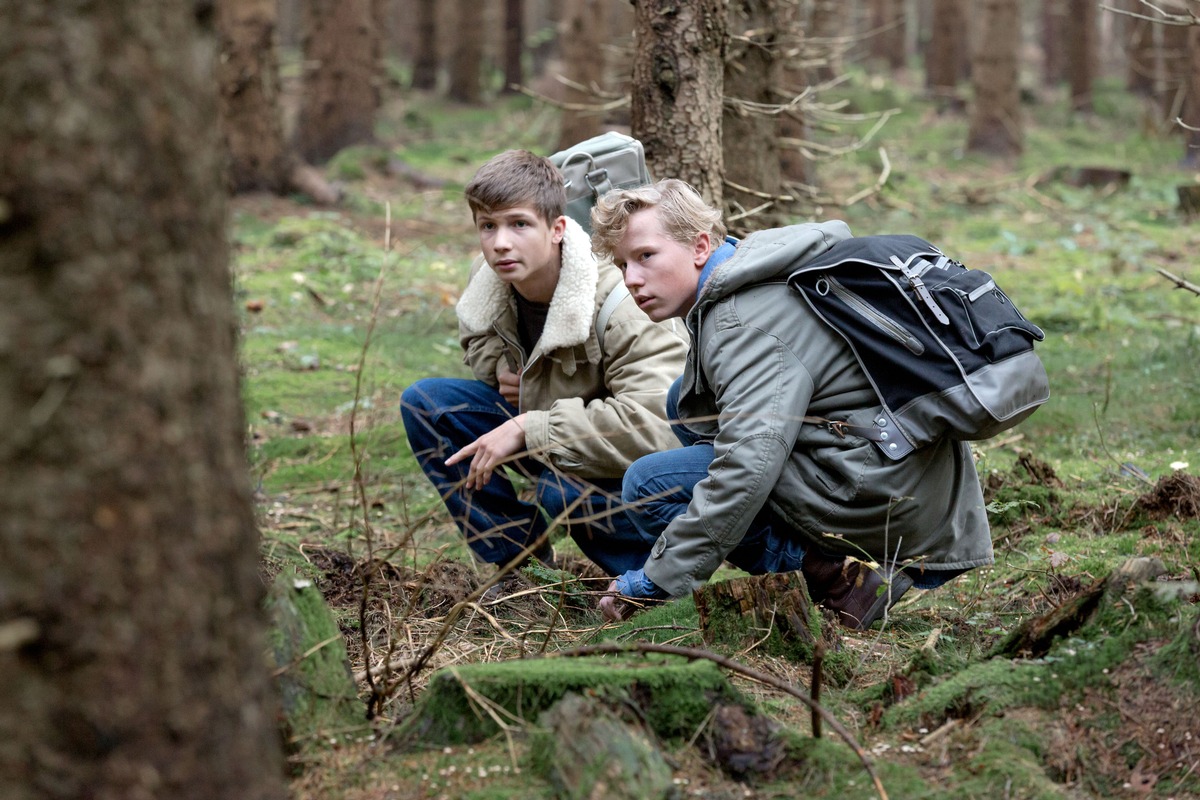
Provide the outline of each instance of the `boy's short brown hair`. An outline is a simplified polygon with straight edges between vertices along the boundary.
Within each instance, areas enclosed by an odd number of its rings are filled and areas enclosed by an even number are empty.
[[[526,150],[508,150],[492,158],[480,167],[464,192],[474,218],[480,213],[491,213],[521,206],[531,207],[550,225],[563,214],[566,204],[566,192],[563,177],[550,160]]]

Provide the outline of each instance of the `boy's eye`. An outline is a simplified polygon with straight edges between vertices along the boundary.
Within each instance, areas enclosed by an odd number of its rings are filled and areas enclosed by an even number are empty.
[[[489,231],[495,228],[495,224],[487,221],[479,223],[479,229],[483,231]]]
[[[525,220],[518,220],[513,224],[518,228],[523,228],[528,227],[529,223]]]

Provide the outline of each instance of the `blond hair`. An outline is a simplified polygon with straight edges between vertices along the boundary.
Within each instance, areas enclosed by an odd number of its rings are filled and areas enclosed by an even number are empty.
[[[630,218],[633,214],[646,209],[657,208],[663,231],[671,238],[685,245],[691,245],[700,233],[709,233],[715,243],[719,244],[726,237],[726,228],[722,220],[720,211],[708,205],[690,185],[678,179],[666,179],[648,186],[612,191],[599,198],[591,213],[593,253],[604,259],[612,259],[617,246],[627,231]]]
[[[550,226],[563,214],[566,204],[566,191],[562,175],[549,159],[525,150],[509,150],[495,156],[480,167],[463,192],[475,218],[481,213],[492,213],[522,206],[533,208]]]

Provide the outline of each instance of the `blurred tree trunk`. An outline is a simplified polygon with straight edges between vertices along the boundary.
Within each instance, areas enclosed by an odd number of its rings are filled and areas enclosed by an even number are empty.
[[[1046,88],[1056,87],[1063,81],[1066,74],[1066,58],[1067,46],[1064,42],[1070,34],[1070,25],[1066,13],[1066,0],[1042,0],[1041,48],[1043,53],[1043,81]]]
[[[1096,66],[1096,43],[1098,35],[1095,0],[1068,0],[1068,24],[1065,31],[1065,54],[1067,60],[1071,107],[1073,111],[1089,112],[1094,108],[1092,95]]]
[[[782,89],[779,100],[789,104],[809,87],[809,73],[803,60],[808,51],[806,46],[803,17],[804,6],[803,2],[792,2],[781,19],[780,29],[781,33],[779,58],[782,66]],[[780,166],[784,183],[811,184],[815,180],[813,163],[800,149],[800,143],[808,140],[808,127],[803,108],[798,104],[793,104],[781,117],[779,134],[781,138],[780,157]]]
[[[726,44],[727,19],[724,0],[634,0],[637,44],[634,60],[631,108],[633,135],[643,142],[650,172],[658,178],[679,178],[691,184],[708,203],[720,208],[722,201],[723,158],[721,140],[724,56]]]
[[[560,132],[556,149],[563,149],[601,133],[604,112],[583,107],[599,105],[602,101],[599,92],[604,86],[606,60],[604,47],[609,29],[607,19],[607,0],[568,0],[563,5],[563,18],[559,37],[562,53],[562,72],[565,83],[561,91],[561,98],[566,105],[561,114]]]
[[[906,49],[906,12],[904,0],[870,0],[870,19],[873,33],[870,44],[871,56],[894,70],[902,68],[906,65],[905,55]]]
[[[178,0],[149,3],[4,0],[0,36],[0,254],[0,413],[7,427],[0,441],[0,676],[0,797],[11,800],[150,798],[280,800],[285,797],[280,735],[265,662],[258,542],[244,442],[245,428],[238,369],[216,93],[216,39],[212,8]]]
[[[926,52],[926,85],[931,95],[938,99],[940,106],[957,99],[957,89],[962,72],[961,67],[968,44],[962,0],[934,0],[932,18],[932,32]]]
[[[436,0],[416,0],[415,16],[416,38],[416,51],[413,63],[412,88],[420,90],[432,90],[436,88],[439,64],[437,42],[437,19]]]
[[[1143,97],[1152,96],[1157,81],[1157,67],[1158,57],[1153,28],[1150,20],[1132,17],[1125,21],[1125,47],[1128,55],[1126,85],[1128,90]],[[1124,0],[1123,9],[1136,14],[1141,6],[1139,0]]]
[[[375,116],[380,106],[380,37],[371,0],[308,0],[305,5],[304,74],[302,95],[296,133],[298,151],[310,163],[323,163],[345,147],[373,141]]]
[[[1182,115],[1190,79],[1190,69],[1188,39],[1190,26],[1172,25],[1158,25],[1161,44],[1159,52],[1161,61],[1162,79],[1159,86],[1159,102],[1163,119],[1172,131],[1180,131],[1173,121]],[[1177,7],[1171,7],[1169,12],[1178,12],[1184,9]]]
[[[218,0],[215,4],[216,25],[220,41],[220,54],[217,71],[222,129],[229,156],[228,178],[233,192],[264,190],[280,194],[288,190],[295,161],[285,140],[280,102],[281,91],[274,39],[276,0]]]
[[[504,0],[504,33],[503,64],[504,82],[503,93],[514,93],[524,82],[523,64],[524,46],[524,0]]]
[[[844,24],[845,5],[838,0],[812,0],[808,24],[809,39],[818,41],[817,49],[823,53],[823,63],[816,66],[813,72],[813,83],[826,82],[840,76],[843,71],[843,56],[845,47],[837,40],[847,34],[847,28]]]
[[[532,0],[526,3],[527,15],[527,29],[532,32],[535,43],[531,49],[532,61],[531,75],[540,78],[545,72],[548,65],[558,53],[558,32],[561,15],[561,3],[556,0]]]
[[[1182,121],[1185,127],[1185,149],[1183,163],[1190,168],[1195,168],[1200,162],[1200,26],[1192,25],[1186,28],[1187,35],[1188,81],[1186,99],[1183,105]]]
[[[722,125],[723,158],[725,169],[724,199],[727,207],[735,213],[765,205],[774,206],[783,191],[782,161],[779,140],[781,133],[781,115],[770,110],[772,106],[789,101],[781,97],[786,53],[798,13],[798,4],[793,0],[730,0],[728,7],[729,43],[725,58],[724,77],[725,104]],[[755,217],[754,227],[772,227],[780,221],[768,210],[765,217]]]
[[[979,47],[973,58],[972,81],[974,93],[967,139],[967,149],[972,152],[1001,156],[1011,156],[1021,153],[1023,146],[1023,138],[1018,79],[1018,55],[1020,20],[1018,0],[982,0],[983,32]]]
[[[472,20],[478,17],[480,10],[475,0],[456,0],[455,7],[459,35],[454,37],[450,61],[450,71],[448,95],[451,99],[468,104],[478,104],[482,98],[481,76],[483,48],[483,38],[475,31],[470,30]]]
[[[220,45],[220,57],[216,71],[219,90],[219,117],[228,160],[226,175],[230,189],[235,193],[261,191],[283,194],[294,191],[305,193],[317,203],[330,204],[337,202],[339,194],[317,170],[302,162],[285,138],[281,105],[281,85],[274,39],[275,5],[272,0],[218,0],[214,6]]]

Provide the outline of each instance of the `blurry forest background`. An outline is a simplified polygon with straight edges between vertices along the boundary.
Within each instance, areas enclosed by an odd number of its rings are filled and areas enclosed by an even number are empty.
[[[7,797],[283,797],[311,798],[712,797],[1082,798],[1111,796],[1200,797],[1200,489],[1197,252],[1200,243],[1200,2],[1070,0],[249,0],[167,4],[147,15],[134,0],[87,6],[7,3],[0,36],[0,285],[11,300],[0,314],[0,417],[14,421],[0,454],[0,736],[0,795]],[[1048,337],[1038,348],[1050,372],[1053,400],[1008,435],[976,445],[998,560],[936,592],[911,592],[877,630],[854,635],[816,623],[821,649],[785,636],[775,604],[722,631],[705,626],[691,597],[604,626],[595,604],[606,582],[560,537],[564,571],[523,568],[517,596],[481,601],[495,575],[472,560],[408,449],[396,406],[403,387],[426,375],[464,376],[453,310],[477,246],[461,188],[485,159],[512,146],[547,154],[609,129],[643,141],[652,175],[688,179],[742,232],[797,220],[844,218],[857,234],[916,233],[995,278]],[[579,652],[588,649],[684,648],[689,655]],[[824,724],[808,709],[815,694],[832,716]]]

